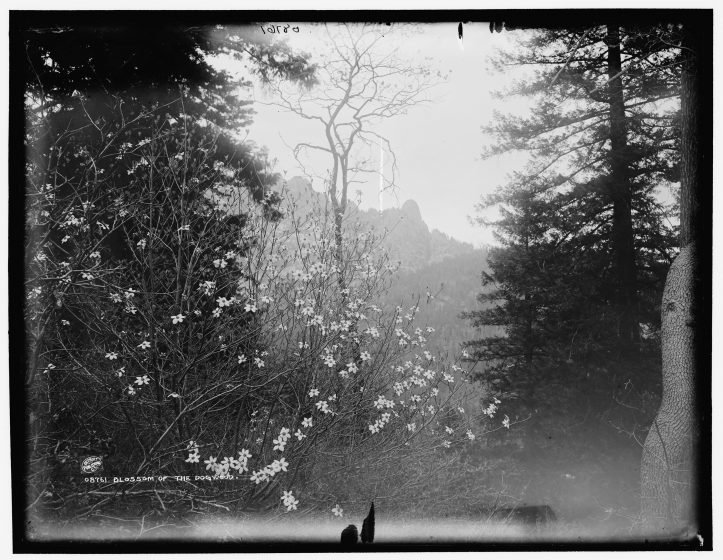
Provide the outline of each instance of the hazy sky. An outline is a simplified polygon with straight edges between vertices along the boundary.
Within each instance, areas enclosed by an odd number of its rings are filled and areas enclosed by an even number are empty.
[[[430,93],[431,103],[411,108],[408,113],[381,122],[374,128],[389,139],[396,155],[398,171],[396,192],[384,194],[384,207],[399,206],[408,198],[416,201],[427,224],[456,238],[476,245],[492,242],[492,232],[470,222],[469,217],[475,214],[474,206],[484,194],[492,192],[504,179],[506,174],[515,164],[514,157],[482,161],[479,155],[484,142],[490,139],[483,136],[480,127],[491,119],[494,102],[489,93],[500,86],[500,76],[488,69],[487,57],[496,48],[510,44],[512,34],[492,34],[485,23],[465,24],[463,46],[458,39],[457,23],[436,24],[420,24],[411,34],[408,29],[403,36],[392,26],[384,39],[394,43],[398,55],[410,61],[424,63],[424,57],[433,56],[432,69],[448,74],[448,78]],[[290,149],[300,141],[324,143],[323,133],[318,122],[308,121],[273,106],[262,104],[274,100],[268,91],[256,85],[253,94],[258,102],[254,106],[257,113],[249,131],[249,139],[269,149],[270,155],[278,160],[277,171],[286,171],[288,179],[302,173]],[[313,53],[328,47],[323,29],[307,24],[300,24],[300,33],[281,35],[294,48]],[[378,208],[378,177],[368,176],[367,185],[353,185],[350,191],[362,190],[362,207]],[[321,154],[310,163],[320,176],[332,165]],[[385,170],[390,171],[390,158],[387,154]],[[313,186],[321,191],[321,184],[318,180]],[[373,157],[379,158],[378,149]]]

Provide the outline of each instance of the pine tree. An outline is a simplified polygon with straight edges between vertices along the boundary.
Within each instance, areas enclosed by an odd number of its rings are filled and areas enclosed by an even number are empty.
[[[485,154],[489,156],[523,149],[530,153],[530,162],[525,170],[518,172],[498,200],[504,200],[505,193],[518,188],[527,188],[547,197],[569,221],[570,225],[561,224],[561,236],[576,237],[586,229],[604,228],[610,237],[612,295],[617,319],[616,330],[620,344],[630,348],[639,338],[638,248],[633,230],[633,221],[646,219],[641,215],[655,206],[654,189],[677,179],[677,91],[674,80],[678,54],[655,35],[656,30],[623,30],[613,25],[569,31],[555,30],[536,32],[520,54],[507,55],[499,59],[498,64],[534,64],[537,70],[532,78],[517,85],[505,93],[529,96],[535,103],[530,117],[497,116],[495,124],[486,129],[498,140]]]
[[[495,144],[484,152],[487,157],[510,152],[527,152],[528,165],[512,175],[510,182],[480,204],[480,211],[496,206],[501,208],[500,220],[480,219],[482,223],[497,228],[503,246],[493,251],[483,283],[498,289],[481,294],[480,302],[492,307],[467,314],[476,326],[495,324],[505,327],[505,335],[469,341],[472,357],[487,362],[482,378],[519,398],[520,413],[565,401],[571,413],[580,402],[571,397],[593,391],[609,395],[614,380],[623,376],[639,389],[651,389],[650,377],[655,372],[659,301],[664,275],[674,256],[674,228],[669,222],[671,210],[656,194],[656,189],[677,181],[678,93],[675,83],[679,53],[668,45],[659,28],[631,29],[603,25],[581,29],[529,31],[523,49],[502,55],[497,61],[500,69],[509,64],[533,65],[534,73],[502,94],[528,96],[534,105],[528,116],[497,114],[486,132],[495,136]]]
[[[124,144],[134,143],[148,136],[152,126],[144,116],[155,111],[157,120],[167,117],[183,123],[193,142],[203,143],[213,138],[217,147],[215,157],[226,164],[238,167],[247,186],[260,201],[266,188],[276,180],[266,172],[263,155],[250,143],[241,143],[236,136],[252,119],[251,101],[238,91],[249,81],[238,81],[211,63],[211,57],[222,54],[251,60],[251,70],[265,79],[278,75],[303,84],[313,84],[315,68],[301,55],[292,53],[284,43],[265,43],[249,39],[237,28],[202,26],[183,27],[170,20],[162,23],[147,17],[133,25],[99,26],[90,24],[74,25],[68,21],[45,22],[39,15],[29,24],[16,30],[25,52],[26,111],[30,130],[38,134],[28,138],[31,162],[41,168],[58,168],[71,176],[84,166],[83,145],[104,143],[112,132],[115,151],[95,164],[102,167],[111,163]],[[46,148],[63,142],[71,133],[76,146],[50,154]],[[115,178],[118,186],[129,181],[121,175]]]

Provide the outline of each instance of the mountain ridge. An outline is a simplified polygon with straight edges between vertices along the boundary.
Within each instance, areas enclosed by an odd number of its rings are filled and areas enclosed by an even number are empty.
[[[374,209],[362,209],[353,201],[348,201],[347,219],[355,220],[362,226],[384,234],[382,245],[387,251],[392,262],[400,262],[401,270],[418,270],[425,266],[442,261],[450,257],[456,257],[467,254],[472,255],[478,251],[469,243],[460,241],[436,229],[430,229],[423,219],[418,203],[412,199],[408,199],[399,207],[388,208],[381,211]],[[311,183],[302,177],[295,176],[285,183],[285,196],[295,204],[297,209],[304,211],[309,209],[314,205],[326,203],[326,194],[313,189]]]
[[[475,249],[472,244],[459,241],[436,229],[430,230],[422,217],[418,204],[413,200],[407,200],[399,208],[388,208],[381,212],[375,209],[362,209],[350,200],[345,218],[348,225],[357,227],[361,230],[374,230],[383,235],[381,246],[386,250],[393,262],[401,262],[387,290],[380,297],[380,303],[389,308],[400,305],[406,308],[419,304],[415,322],[421,326],[429,326],[435,329],[432,346],[436,351],[452,356],[459,356],[462,343],[496,332],[475,328],[461,314],[479,307],[477,296],[483,289],[481,278],[482,272],[487,269],[487,248]],[[284,193],[287,204],[294,204],[295,211],[306,212],[316,205],[324,206],[327,202],[325,194],[314,190],[306,179],[295,177],[286,182]]]

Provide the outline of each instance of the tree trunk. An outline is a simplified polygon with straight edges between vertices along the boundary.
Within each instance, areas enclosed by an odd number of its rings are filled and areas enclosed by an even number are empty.
[[[685,24],[682,48],[684,60],[681,82],[682,137],[681,142],[681,252],[672,265],[667,277],[662,304],[662,398],[659,410],[644,444],[641,466],[641,513],[644,527],[655,532],[687,531],[691,534],[701,528],[697,497],[704,496],[705,477],[698,474],[700,419],[707,421],[710,408],[709,396],[705,401],[695,387],[710,384],[704,374],[710,371],[709,334],[705,332],[709,325],[710,307],[708,284],[710,272],[710,257],[699,252],[699,244],[709,242],[710,217],[702,213],[701,196],[712,191],[712,119],[705,117],[712,107],[712,72],[707,50],[710,46],[710,30]]]
[[[610,194],[613,204],[613,250],[616,275],[616,303],[618,319],[618,337],[623,348],[629,347],[639,340],[639,332],[637,310],[636,270],[632,222],[631,203],[632,194],[627,161],[627,139],[625,107],[621,71],[620,31],[618,25],[609,25],[607,39],[608,50],[609,104],[611,152]]]
[[[693,462],[697,432],[695,402],[695,356],[693,312],[693,292],[695,260],[694,244],[690,244],[683,248],[671,267],[666,280],[662,305],[662,329],[661,333],[663,390],[662,399],[657,415],[645,441],[641,466],[641,509],[646,529],[662,533],[669,534],[690,526],[694,507],[693,492],[696,479]]]

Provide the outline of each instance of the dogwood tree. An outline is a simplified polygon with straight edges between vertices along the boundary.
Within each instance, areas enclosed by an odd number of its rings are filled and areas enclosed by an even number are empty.
[[[410,465],[434,453],[451,453],[463,443],[473,442],[478,428],[466,417],[459,399],[468,390],[460,364],[445,361],[427,345],[434,331],[433,325],[414,325],[419,302],[411,301],[394,309],[379,308],[379,298],[394,272],[375,234],[355,228],[353,220],[342,234],[343,260],[339,262],[335,220],[327,205],[301,210],[292,199],[280,204],[284,193],[266,192],[260,202],[239,176],[238,168],[214,157],[214,138],[192,142],[183,121],[148,112],[148,137],[114,148],[102,142],[86,151],[90,168],[102,152],[114,159],[102,175],[76,179],[60,205],[53,183],[40,184],[30,193],[31,217],[50,231],[34,249],[28,277],[28,330],[33,336],[45,338],[34,373],[43,406],[37,406],[36,451],[56,474],[47,483],[60,491],[59,478],[74,472],[84,455],[105,455],[105,472],[138,477],[128,484],[156,475],[189,476],[187,488],[171,478],[134,491],[163,492],[169,497],[190,496],[227,507],[268,507],[281,500],[291,512],[305,498],[312,504],[341,499],[339,480],[350,477],[393,488],[395,476],[378,477],[391,463]],[[133,189],[114,191],[114,176],[125,175]],[[494,417],[498,403],[491,401],[488,416]],[[345,292],[339,291],[339,275],[345,276]],[[112,485],[94,489],[104,497]]]

